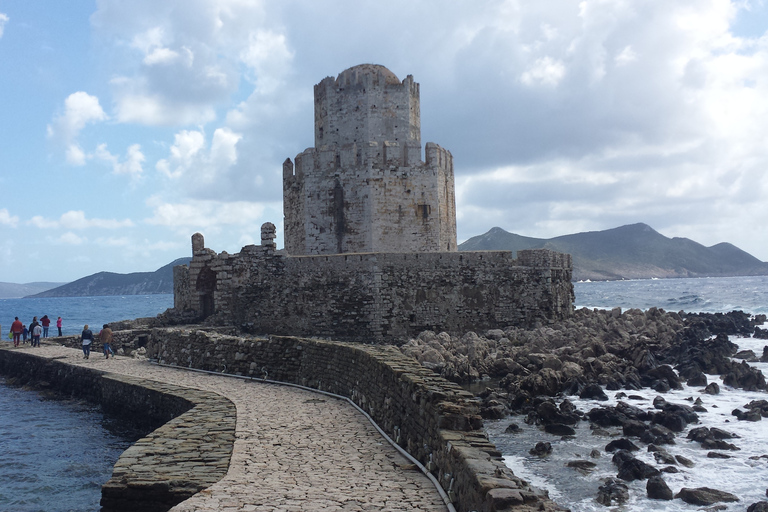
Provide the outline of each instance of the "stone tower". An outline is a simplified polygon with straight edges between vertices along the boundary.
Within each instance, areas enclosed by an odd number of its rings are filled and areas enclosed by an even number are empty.
[[[451,153],[434,143],[427,143],[423,162],[421,152],[419,84],[415,83],[411,75],[401,82],[391,71],[380,65],[363,64],[343,71],[337,78],[327,77],[315,86],[315,145],[296,156],[295,164],[286,158],[283,167],[285,249],[289,254],[298,255],[361,252],[435,252],[457,251],[453,163]]]

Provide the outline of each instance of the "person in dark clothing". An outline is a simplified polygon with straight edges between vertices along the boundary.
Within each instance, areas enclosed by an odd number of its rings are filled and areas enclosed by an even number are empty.
[[[33,335],[35,326],[40,325],[38,321],[37,316],[36,315],[33,319],[32,323],[29,325],[28,330],[31,338]]]
[[[86,323],[81,335],[82,348],[84,355],[84,359],[88,359],[90,354],[91,346],[94,340],[93,334],[89,327]]]
[[[48,337],[49,327],[51,322],[47,315],[45,315],[41,318],[42,331],[42,335],[43,339]]]

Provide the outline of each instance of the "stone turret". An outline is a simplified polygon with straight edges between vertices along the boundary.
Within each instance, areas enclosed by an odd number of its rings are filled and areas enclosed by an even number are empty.
[[[420,113],[420,90],[410,74],[403,82],[384,66],[365,64],[346,69],[336,78],[328,77],[315,86],[315,146],[296,156],[295,163],[288,159],[283,164],[285,245],[287,252],[294,255],[363,252],[440,252],[457,250],[453,161],[451,153],[434,143],[427,143],[424,161],[421,154]]]

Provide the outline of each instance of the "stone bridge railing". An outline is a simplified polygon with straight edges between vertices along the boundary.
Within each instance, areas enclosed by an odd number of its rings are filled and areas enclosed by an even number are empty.
[[[552,510],[557,508],[543,494],[515,476],[503,463],[501,455],[485,435],[477,404],[472,394],[436,375],[392,346],[368,345],[288,337],[271,337],[267,339],[244,338],[191,329],[154,329],[151,334],[147,355],[164,364],[292,383],[348,397],[371,416],[386,433],[426,467],[440,481],[458,511]]]

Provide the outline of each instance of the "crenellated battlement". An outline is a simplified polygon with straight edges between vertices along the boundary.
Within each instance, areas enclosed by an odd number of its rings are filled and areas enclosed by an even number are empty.
[[[426,143],[425,161],[421,160],[421,147],[414,144],[402,145],[398,142],[385,141],[381,144],[370,140],[367,144],[348,144],[342,147],[335,146],[323,146],[319,148],[309,148],[296,156],[295,163],[287,158],[283,165],[283,178],[291,184],[313,175],[335,176],[342,172],[353,170],[360,172],[367,170],[383,171],[420,172],[429,170],[440,171],[453,175],[453,158],[451,152],[435,143]],[[376,176],[376,173],[365,173],[366,177]]]

